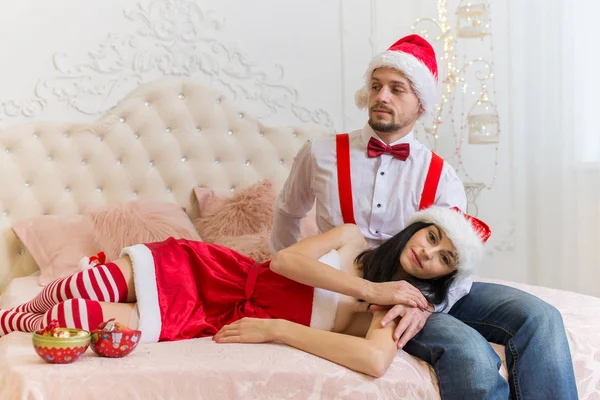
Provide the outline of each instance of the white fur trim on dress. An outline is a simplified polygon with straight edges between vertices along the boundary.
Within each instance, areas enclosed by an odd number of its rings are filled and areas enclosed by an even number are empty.
[[[372,76],[373,71],[378,68],[385,67],[389,67],[397,70],[403,73],[411,82],[412,86],[424,109],[424,115],[431,115],[436,104],[437,92],[437,87],[436,78],[425,64],[410,54],[398,51],[390,51],[388,50],[374,57],[370,63],[364,77],[365,81],[365,85],[356,92],[355,99],[356,105],[361,109],[368,107],[369,86]]]
[[[158,298],[158,292],[156,279],[155,264],[151,250],[146,246],[142,244],[136,245],[124,248],[121,253],[121,258],[125,255],[129,256],[133,267],[133,274],[137,300],[137,305],[139,312],[139,324],[138,328],[142,333],[140,342],[144,344],[158,342],[162,328],[162,321]]]
[[[484,253],[484,245],[480,237],[469,221],[458,211],[443,207],[433,206],[414,214],[409,218],[408,224],[419,222],[432,223],[441,228],[451,241],[457,250],[458,256],[458,276],[465,276],[470,275],[482,258]]]
[[[318,288],[314,288],[314,292],[310,326],[317,329],[331,331],[333,328],[337,311],[338,301],[339,297],[338,293],[333,292]],[[319,258],[319,261],[339,270],[341,263],[340,256],[336,250],[333,250]]]

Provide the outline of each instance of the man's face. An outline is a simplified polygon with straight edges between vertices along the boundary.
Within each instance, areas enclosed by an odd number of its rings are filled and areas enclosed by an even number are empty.
[[[392,68],[382,67],[373,71],[369,88],[369,124],[377,133],[397,133],[405,128],[408,133],[423,111],[421,104],[408,79],[400,72]]]

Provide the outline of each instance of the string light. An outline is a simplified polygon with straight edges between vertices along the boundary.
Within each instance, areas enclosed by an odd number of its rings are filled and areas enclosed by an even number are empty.
[[[490,28],[492,25],[491,11],[487,13],[488,22],[484,25],[488,30],[487,35],[489,36],[490,52],[489,72],[488,77],[492,83],[492,97],[496,99],[497,95],[495,75],[493,71],[494,61],[494,51],[492,31]],[[492,178],[489,184],[483,182],[483,186],[488,190],[491,190],[496,181],[499,162],[499,139],[501,135],[501,127],[499,117],[497,120],[497,140],[494,149],[494,162]],[[489,95],[487,91],[487,87],[486,80],[483,80],[480,96],[481,101],[489,102]],[[460,159],[461,168],[466,178],[470,181],[475,181],[468,172],[462,160],[462,155],[459,148],[458,155]],[[461,126],[461,138],[463,138],[468,127],[466,123]],[[488,10],[490,10],[490,3],[486,0],[481,4]],[[480,56],[479,61],[485,61]],[[485,131],[485,124],[483,127]]]
[[[448,22],[447,0],[437,0],[438,19],[421,18],[416,21],[412,28],[415,33],[417,26],[427,22],[436,26],[440,33],[435,39],[443,42],[443,52],[439,57],[442,72],[440,76],[442,92],[440,104],[435,108],[431,129],[425,129],[430,146],[436,152],[440,135],[452,134],[454,140],[455,148],[451,158],[455,161],[457,171],[462,172],[467,180],[472,181],[475,193],[470,194],[475,197],[482,188],[492,189],[496,181],[498,168],[499,150],[498,140],[500,136],[501,129],[496,107],[489,99],[496,99],[496,83],[493,71],[494,62],[493,39],[491,31],[492,21],[489,0],[470,1],[466,5],[461,1],[456,11],[457,16],[457,27],[454,33]],[[477,132],[479,143],[495,143],[493,176],[490,183],[476,183],[470,175],[463,160],[463,145],[467,136]],[[485,37],[489,38],[490,62],[481,57],[467,60],[466,51],[462,58],[462,68],[457,67],[458,38],[480,38],[483,42]],[[468,90],[469,86],[466,81],[466,73],[468,69],[473,68],[475,63],[488,69],[488,75],[481,77],[477,71],[476,77],[480,82],[480,91]],[[471,115],[473,107],[466,117],[465,109],[466,99],[469,92],[471,96],[478,96],[473,106],[490,115]],[[455,119],[455,106],[460,106],[460,119],[458,123]],[[424,28],[420,34],[426,37],[430,32]],[[488,80],[491,80],[491,97],[488,91]]]

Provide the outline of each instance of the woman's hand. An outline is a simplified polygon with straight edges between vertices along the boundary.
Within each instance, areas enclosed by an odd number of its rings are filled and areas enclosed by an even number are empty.
[[[403,305],[423,309],[427,309],[429,305],[426,299],[420,291],[411,284],[404,280],[396,281],[377,283],[369,282],[369,288],[365,297],[364,300],[372,304],[385,305]]]
[[[276,340],[276,336],[278,320],[253,318],[243,318],[233,323],[223,326],[219,332],[213,336],[213,341],[220,343],[262,343]]]

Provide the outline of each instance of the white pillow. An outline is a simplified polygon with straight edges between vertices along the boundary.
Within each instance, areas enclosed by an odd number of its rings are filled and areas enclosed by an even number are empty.
[[[0,309],[9,309],[15,307],[32,299],[40,293],[43,288],[38,282],[40,273],[39,271],[31,275],[25,277],[13,278],[8,285],[5,290],[0,296]]]

